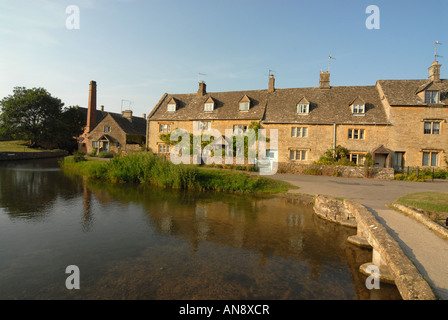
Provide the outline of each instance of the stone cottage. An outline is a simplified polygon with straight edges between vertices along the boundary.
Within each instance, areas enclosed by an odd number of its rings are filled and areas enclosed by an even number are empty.
[[[330,72],[321,72],[318,87],[282,89],[275,88],[275,78],[270,76],[268,88],[263,90],[224,92],[207,92],[205,82],[200,82],[198,93],[182,94],[164,94],[147,119],[146,146],[155,152],[166,155],[170,153],[170,147],[159,138],[162,133],[169,133],[178,128],[193,133],[194,129],[204,132],[210,129],[217,129],[224,134],[225,129],[232,129],[236,133],[244,133],[252,122],[256,122],[269,133],[270,129],[278,129],[278,146],[268,150],[267,155],[280,163],[310,164],[318,160],[324,152],[339,145],[350,150],[350,161],[362,165],[368,152],[372,155],[376,167],[393,167],[398,170],[408,166],[431,167],[447,167],[448,132],[445,127],[448,119],[448,80],[439,79],[441,66],[436,60],[430,67],[428,79],[414,80],[378,80],[376,84],[371,86],[330,86]]]
[[[79,144],[79,150],[89,153],[95,149],[99,152],[103,152],[126,153],[138,151],[146,144],[146,116],[144,113],[142,117],[134,117],[131,110],[125,110],[121,114],[104,111],[104,105],[97,111],[96,104],[97,94],[95,81],[90,81],[89,100],[88,108],[83,108],[87,118],[87,123],[83,135],[78,138]]]

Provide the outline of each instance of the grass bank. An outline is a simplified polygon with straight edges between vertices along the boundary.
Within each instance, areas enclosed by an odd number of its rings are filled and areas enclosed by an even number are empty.
[[[443,225],[448,217],[448,192],[424,192],[422,193],[416,193],[403,196],[396,200],[395,202],[399,204],[414,208],[423,210],[426,216],[432,220]]]
[[[291,189],[298,188],[286,182],[270,179],[265,177],[250,175],[245,173],[228,170],[204,169],[191,165],[176,165],[168,161],[164,158],[148,152],[141,152],[122,157],[113,158],[109,161],[77,161],[72,157],[65,158],[61,163],[61,167],[66,171],[87,177],[91,179],[100,180],[115,183],[145,183],[162,187],[178,189],[191,189],[201,191],[213,191],[247,193],[284,193]]]
[[[443,212],[448,213],[448,192],[424,192],[422,193],[417,193],[406,195],[398,199],[396,203],[432,212]]]
[[[34,148],[30,148],[27,143],[26,141],[18,140],[15,140],[11,141],[0,141],[0,152],[34,152],[47,151],[45,150]]]

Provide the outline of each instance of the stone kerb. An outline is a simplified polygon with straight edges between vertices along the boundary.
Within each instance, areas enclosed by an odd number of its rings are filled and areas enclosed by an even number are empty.
[[[367,209],[362,205],[351,200],[346,200],[340,201],[328,196],[319,195],[315,197],[314,210],[319,217],[339,223],[345,222],[343,217],[349,217],[350,225],[357,227],[357,235],[349,237],[348,241],[354,244],[372,249],[372,263],[368,263],[360,266],[360,271],[367,275],[366,269],[368,265],[373,265],[379,268],[381,281],[395,284],[404,300],[436,300],[435,296],[429,285],[423,278],[416,268],[408,258],[395,240],[391,237],[387,231]]]
[[[400,204],[394,203],[393,206],[394,207],[400,211],[408,215],[414,219],[420,222],[426,226],[431,230],[434,232],[443,239],[448,240],[448,230],[442,226],[435,222],[429,218],[423,213],[408,207]]]

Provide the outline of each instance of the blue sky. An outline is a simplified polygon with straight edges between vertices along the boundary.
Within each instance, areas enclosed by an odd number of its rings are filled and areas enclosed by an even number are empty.
[[[443,44],[438,47],[443,79],[448,67],[448,18],[448,0],[415,1],[395,0],[382,1],[376,0],[317,0],[313,1],[287,0],[91,0],[0,0],[0,98],[10,95],[15,86],[43,87],[67,105],[87,106],[89,81],[96,80],[98,85],[98,105],[104,105],[107,111],[119,112],[129,107],[138,115],[150,112],[164,93],[185,93],[196,92],[198,87],[198,73],[203,73],[208,92],[261,89],[267,88],[269,69],[274,70],[277,88],[309,87],[318,86],[320,70],[328,70],[328,55],[334,56],[331,65],[331,84],[335,86],[352,85],[374,85],[377,79],[419,79],[428,77],[427,69],[434,60],[434,44],[436,40]],[[366,29],[366,7],[375,4],[380,10],[380,30]],[[70,16],[65,10],[70,4],[79,7],[80,28],[71,30],[66,27],[66,21]]]

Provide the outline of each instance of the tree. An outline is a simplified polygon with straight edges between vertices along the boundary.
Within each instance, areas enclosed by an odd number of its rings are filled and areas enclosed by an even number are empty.
[[[31,147],[36,147],[40,146],[65,149],[70,148],[73,144],[73,140],[82,133],[83,119],[81,112],[75,107],[71,107],[63,110],[64,103],[58,98],[54,97],[43,88],[38,88],[28,89],[24,87],[15,87],[12,95],[4,98],[0,101],[1,110],[0,119],[0,133],[7,137],[15,139],[23,139],[28,140]]]

